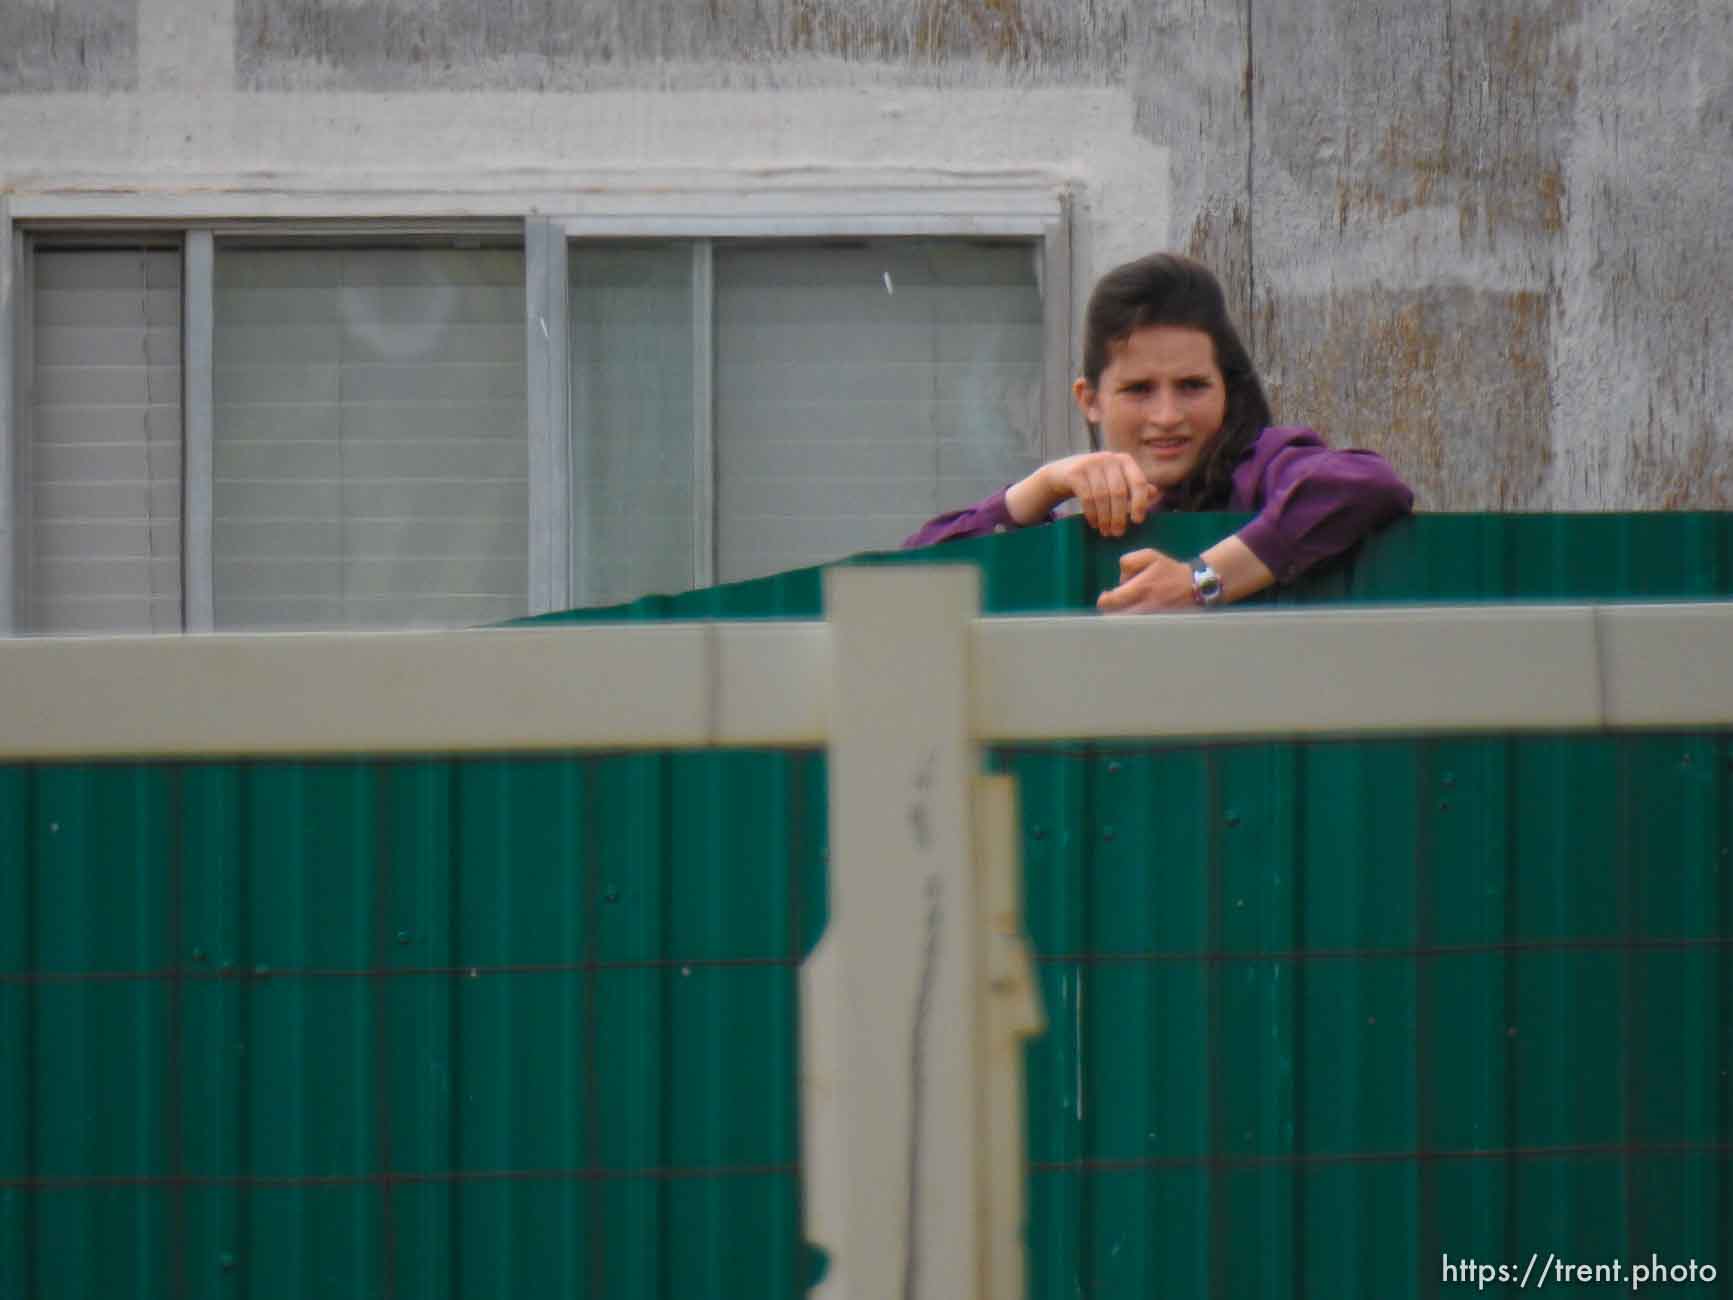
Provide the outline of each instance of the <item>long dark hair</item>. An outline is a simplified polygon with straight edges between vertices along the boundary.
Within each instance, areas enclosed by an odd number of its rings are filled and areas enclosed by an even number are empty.
[[[1114,350],[1142,326],[1177,326],[1199,329],[1210,336],[1227,391],[1224,423],[1185,481],[1164,493],[1164,501],[1177,509],[1204,510],[1225,508],[1231,494],[1233,469],[1273,417],[1253,363],[1228,314],[1223,289],[1214,275],[1200,263],[1174,253],[1155,253],[1117,267],[1098,280],[1086,307],[1083,375],[1090,388],[1097,389]]]

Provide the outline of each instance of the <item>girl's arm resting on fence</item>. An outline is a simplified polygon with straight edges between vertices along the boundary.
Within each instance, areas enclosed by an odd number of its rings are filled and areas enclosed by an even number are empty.
[[[1315,565],[1345,551],[1380,526],[1412,509],[1412,493],[1383,458],[1368,451],[1331,449],[1309,428],[1266,429],[1235,474],[1235,496],[1260,511],[1250,523],[1201,554],[1222,579],[1225,602],[1241,600],[1276,582],[1290,582]],[[1049,463],[1022,480],[972,506],[936,517],[904,542],[905,549],[1008,531],[1051,520],[1053,507],[1074,496],[1081,500],[1090,525],[1112,537],[1146,518],[1155,495],[1129,455],[1090,453]],[[1146,548],[1121,557],[1119,586],[1101,596],[1098,607],[1111,612],[1143,612],[1192,606],[1191,569],[1183,560]]]
[[[1281,583],[1290,582],[1314,566],[1345,551],[1377,529],[1412,508],[1413,494],[1382,457],[1369,451],[1329,449],[1311,429],[1271,429],[1260,438],[1252,457],[1235,472],[1236,484],[1260,513],[1235,535]]]
[[[1009,531],[1021,526],[1011,514],[1006,504],[1007,490],[1002,490],[974,505],[938,516],[925,524],[902,543],[903,549],[919,548],[947,541],[964,539]]]
[[[1240,530],[1201,554],[1222,580],[1225,603],[1240,600],[1274,583],[1291,581],[1317,564],[1348,549],[1383,524],[1412,509],[1412,493],[1383,459],[1372,452],[1330,449],[1310,429],[1276,428],[1266,430],[1235,474],[1236,497],[1259,508],[1258,516]],[[1183,560],[1152,550],[1130,552],[1121,559],[1120,586],[1101,595],[1098,606],[1107,612],[1146,612],[1193,607],[1191,569]]]

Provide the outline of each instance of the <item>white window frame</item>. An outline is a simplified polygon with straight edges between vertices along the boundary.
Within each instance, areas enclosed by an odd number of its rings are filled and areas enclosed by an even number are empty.
[[[27,407],[21,382],[25,374],[19,344],[26,335],[20,324],[21,303],[25,297],[19,284],[26,267],[26,248],[23,235],[13,227],[10,196],[0,191],[0,636],[12,636],[20,625],[18,577],[23,532],[18,521],[21,477],[15,464],[20,445],[20,415]]]
[[[1070,398],[1074,307],[1070,202],[1063,184],[1045,182],[996,186],[711,190],[706,191],[474,194],[455,208],[449,194],[395,194],[386,199],[340,194],[105,195],[68,193],[0,193],[0,636],[22,627],[22,574],[27,526],[20,459],[29,417],[33,246],[66,238],[142,236],[183,246],[183,624],[188,632],[214,631],[212,412],[214,257],[216,244],[326,239],[339,243],[397,238],[521,239],[525,262],[529,474],[528,613],[544,614],[586,603],[581,564],[574,571],[569,395],[568,246],[585,239],[686,240],[692,247],[694,338],[694,581],[700,588],[715,582],[713,250],[717,239],[1004,238],[1030,242],[1043,304],[1042,457],[1046,461],[1087,445]]]
[[[33,357],[34,256],[37,244],[127,247],[142,239],[168,248],[179,244],[182,260],[182,630],[214,632],[214,253],[219,242],[228,247],[303,241],[331,247],[378,241],[516,241],[524,236],[522,219],[423,222],[392,215],[375,219],[234,221],[136,217],[117,222],[99,222],[87,217],[36,217],[27,224],[12,222],[13,258],[6,262],[10,280],[0,286],[0,348],[10,336],[12,364],[0,367],[14,386],[10,394],[0,388],[0,576],[0,635],[11,635],[24,625],[24,570],[28,563],[29,514],[21,450],[29,444]]]

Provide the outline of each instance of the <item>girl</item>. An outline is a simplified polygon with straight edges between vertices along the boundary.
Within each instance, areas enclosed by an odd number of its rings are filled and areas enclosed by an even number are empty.
[[[1120,557],[1120,586],[1100,595],[1099,609],[1126,613],[1213,606],[1239,600],[1277,582],[1290,581],[1412,507],[1412,494],[1380,456],[1366,451],[1332,450],[1309,428],[1272,427],[1270,410],[1250,358],[1228,317],[1222,287],[1205,267],[1175,254],[1155,254],[1118,267],[1100,279],[1087,305],[1083,375],[1074,382],[1074,398],[1105,449],[1055,460],[980,504],[933,519],[903,544],[914,547],[1049,522],[1057,505],[1076,497],[1090,526],[1114,538],[1155,510],[1257,511],[1251,523],[1188,561],[1145,548]]]

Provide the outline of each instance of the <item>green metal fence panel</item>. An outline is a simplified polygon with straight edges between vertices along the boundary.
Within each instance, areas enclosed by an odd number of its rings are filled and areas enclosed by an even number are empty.
[[[800,1243],[795,974],[825,924],[825,763],[801,752],[316,762],[49,765],[0,767],[0,1297],[794,1297],[823,1267]],[[995,747],[990,763],[1020,776],[1027,913],[1050,1030],[1029,1049],[1031,1295],[1432,1296],[1459,1291],[1442,1262],[1524,1266],[1533,1251],[1575,1264],[1660,1262],[1733,1268],[1732,745],[1725,734],[1205,745],[1072,743]],[[1733,522],[1722,516],[1426,516],[1396,525],[1347,561],[1264,603],[1733,597]],[[1172,516],[1117,544],[1086,535],[1078,522],[861,563],[977,562],[993,612],[1087,610],[1131,545],[1191,553],[1232,526],[1223,517]],[[565,618],[818,617],[820,575],[809,571]],[[1186,689],[1182,667],[1152,658],[1146,690]],[[1733,1294],[1724,1277],[1693,1294]]]

